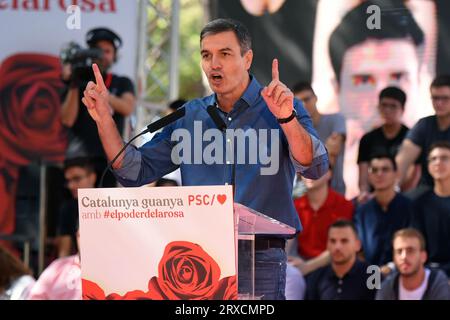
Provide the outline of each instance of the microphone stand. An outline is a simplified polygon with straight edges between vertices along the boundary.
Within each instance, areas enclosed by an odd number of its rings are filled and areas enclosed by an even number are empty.
[[[133,141],[139,137],[147,133],[152,133],[183,117],[185,114],[185,108],[181,107],[174,112],[154,122],[147,126],[147,129],[143,131],[134,137],[126,143],[113,159],[109,162],[107,166],[104,170],[101,177],[99,184],[100,189],[103,185],[103,181],[107,171],[112,170],[112,166],[118,158]]]

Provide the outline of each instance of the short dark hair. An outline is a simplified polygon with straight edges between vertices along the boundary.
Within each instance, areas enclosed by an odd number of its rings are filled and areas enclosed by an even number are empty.
[[[424,42],[424,34],[415,20],[408,8],[400,1],[381,1],[367,0],[348,12],[343,18],[339,25],[335,28],[330,37],[329,42],[329,52],[331,61],[336,77],[338,84],[340,81],[340,76],[344,54],[350,47],[363,42],[368,39],[399,39],[409,37],[417,47]],[[370,29],[366,27],[367,17],[367,8],[372,5],[376,5],[381,8],[382,19],[382,27],[379,29]]]
[[[429,155],[433,150],[437,148],[441,148],[450,150],[450,142],[445,140],[441,141],[437,141],[433,143],[430,147],[427,155]]]
[[[252,48],[252,43],[250,34],[246,26],[237,20],[220,18],[211,21],[205,25],[200,34],[200,42],[202,42],[203,38],[210,35],[214,35],[220,33],[230,31],[234,32],[238,40],[241,50],[241,55],[243,55]]]
[[[386,152],[374,152],[376,153],[372,153],[369,157],[369,167],[371,167],[371,162],[375,159],[387,159],[392,163],[394,171],[397,171],[397,165],[394,156]]]
[[[403,110],[405,105],[407,97],[406,96],[405,92],[399,88],[394,86],[384,88],[380,93],[379,96],[379,101],[383,98],[391,98],[397,100],[401,105]]]
[[[392,240],[392,246],[396,238],[400,237],[405,238],[416,238],[418,239],[420,243],[420,247],[421,251],[425,251],[426,249],[426,243],[425,239],[423,235],[419,230],[412,228],[406,228],[398,230],[394,234]]]
[[[450,87],[450,75],[439,75],[435,77],[430,86],[430,88],[434,88],[443,87],[445,86]]]
[[[356,236],[358,237],[358,234],[357,229],[353,221],[346,219],[339,219],[337,220],[329,226],[328,231],[328,232],[333,228],[344,228],[348,227],[352,229]]]
[[[302,81],[297,83],[293,86],[293,90],[292,90],[294,94],[299,93],[299,92],[307,90],[312,92],[315,96],[315,93],[312,87],[310,82]]]
[[[155,185],[156,187],[165,186],[178,186],[178,185],[177,181],[173,180],[174,179],[161,178],[157,180]]]
[[[84,169],[89,173],[95,173],[95,167],[92,161],[89,157],[76,157],[72,158],[69,158],[64,161],[64,171],[68,170],[69,168],[76,167],[80,167]]]
[[[99,41],[107,41],[111,43],[116,51],[122,46],[122,40],[119,35],[118,35],[113,31],[110,29],[102,27],[98,28],[95,28],[88,31],[86,35],[86,43],[91,47],[95,47]]]
[[[98,28],[92,29],[86,33],[86,42],[90,48],[98,48],[98,41],[107,41],[113,45],[114,51],[114,62],[117,62],[118,50],[122,45],[122,39],[115,32],[107,28],[102,27]]]

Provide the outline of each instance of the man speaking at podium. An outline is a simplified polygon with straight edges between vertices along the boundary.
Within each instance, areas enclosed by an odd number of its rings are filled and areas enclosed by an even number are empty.
[[[200,39],[202,68],[214,93],[210,96],[192,100],[185,105],[185,116],[169,125],[140,148],[129,146],[113,165],[113,172],[123,186],[139,186],[152,182],[180,167],[183,185],[213,185],[234,184],[234,201],[240,203],[293,227],[299,232],[301,225],[291,197],[295,171],[310,179],[320,178],[328,169],[328,156],[325,148],[318,138],[309,116],[299,100],[295,99],[292,92],[279,80],[278,61],[274,58],[272,66],[272,82],[263,88],[249,72],[253,57],[249,32],[240,22],[228,19],[218,19],[208,23],[201,32]],[[285,238],[256,238],[255,294],[266,299],[284,299],[286,268]],[[112,160],[124,145],[111,116],[107,91],[97,66],[93,65],[97,83],[89,82],[84,93],[83,102],[97,125],[99,134],[108,159]],[[207,107],[212,105],[226,128],[226,134],[218,129]],[[245,287],[249,283],[248,279],[239,279],[239,292],[246,292]],[[185,148],[180,153],[180,144]]]

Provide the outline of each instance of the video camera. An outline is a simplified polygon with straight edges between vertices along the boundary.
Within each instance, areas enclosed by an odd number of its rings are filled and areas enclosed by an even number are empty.
[[[70,42],[61,50],[60,55],[61,62],[64,64],[70,64],[72,73],[71,80],[80,83],[87,82],[95,79],[94,74],[92,68],[92,64],[94,60],[98,60],[102,58],[103,52],[101,49],[95,48],[83,48],[78,44],[74,42]]]

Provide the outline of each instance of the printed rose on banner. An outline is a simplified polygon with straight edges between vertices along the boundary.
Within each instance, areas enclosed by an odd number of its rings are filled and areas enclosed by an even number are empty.
[[[48,55],[27,53],[13,55],[7,58],[0,64],[0,148],[1,152],[0,167],[0,200],[2,205],[0,209],[0,232],[9,234],[14,231],[15,211],[15,190],[17,182],[17,173],[20,166],[27,165],[31,160],[41,159],[62,162],[66,147],[66,134],[60,120],[60,102],[59,91],[62,86],[60,79],[60,64],[58,58]]]
[[[18,175],[18,168],[15,166],[8,163],[4,157],[0,153],[0,222],[0,233],[7,234],[13,233],[15,226],[15,218],[14,214],[15,202],[15,198],[17,189]]]
[[[220,268],[214,259],[209,255],[197,244],[185,241],[170,242],[166,247],[163,256],[159,264],[159,274],[157,280],[159,287],[164,295],[170,300],[183,299],[206,299],[214,293],[218,286],[220,277]]]
[[[236,276],[227,277],[219,281],[220,277],[220,267],[214,259],[197,244],[185,241],[176,241],[168,244],[160,261],[159,266],[158,276],[150,279],[148,286],[148,292],[144,292],[140,290],[131,291],[122,296],[116,293],[112,293],[105,297],[103,290],[96,284],[91,281],[83,279],[83,299],[90,300],[104,299],[111,300],[134,300],[139,299],[162,300],[205,300],[209,299],[224,300],[232,300],[237,299],[237,295]]]
[[[60,120],[60,95],[59,91],[63,85],[60,79],[60,66],[59,59],[53,56],[33,53],[24,53],[11,56],[5,59],[0,66],[0,149],[7,160],[12,163],[19,166],[28,164],[33,159],[44,159],[50,161],[62,161],[66,147],[66,133]]]
[[[128,292],[123,296],[116,293],[112,293],[107,296],[105,296],[104,290],[97,284],[95,282],[84,279],[82,279],[82,294],[83,300],[143,300],[141,299],[150,300],[160,300],[163,298],[159,295],[154,296],[149,292],[146,293],[140,290],[136,290]]]
[[[237,300],[238,296],[237,284],[236,280],[236,276],[229,276],[231,277],[227,277],[220,280],[218,288],[214,295],[213,299],[216,300]]]
[[[97,284],[95,282],[84,279],[82,279],[82,296],[83,300],[104,300],[105,298],[105,294],[103,289]]]

